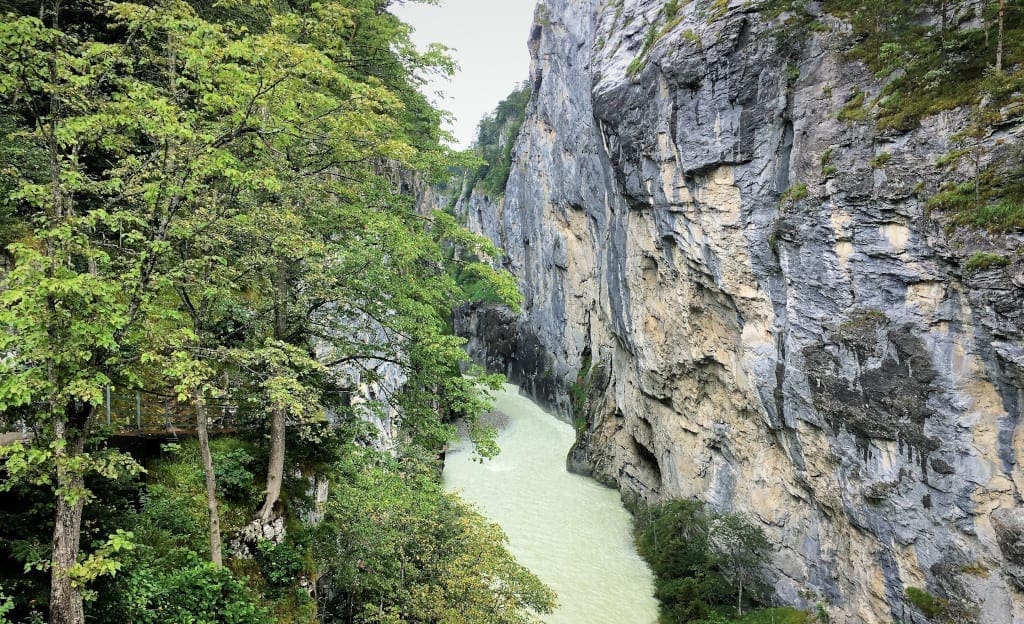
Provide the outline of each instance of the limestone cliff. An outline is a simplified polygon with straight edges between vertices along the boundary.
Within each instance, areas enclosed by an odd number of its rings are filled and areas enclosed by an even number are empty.
[[[579,407],[586,422],[570,464],[647,500],[693,495],[719,508],[746,511],[761,522],[777,546],[771,577],[778,601],[803,606],[826,604],[836,622],[926,621],[905,597],[909,585],[973,605],[975,621],[995,624],[1024,623],[1024,426],[1020,417],[1024,388],[1024,234],[950,230],[940,214],[928,216],[924,203],[952,173],[934,165],[969,121],[961,108],[926,118],[916,130],[883,134],[872,124],[837,118],[850,99],[877,94],[881,86],[863,66],[846,61],[828,32],[808,32],[799,50],[784,50],[772,32],[774,17],[756,2],[689,2],[676,21],[651,38],[665,2],[654,0],[548,0],[539,8],[531,37],[533,94],[503,199],[475,195],[458,203],[471,226],[501,244],[527,298],[519,318],[488,305],[468,310],[458,323],[476,357],[501,370],[568,419],[574,394],[587,397]],[[982,159],[995,159],[1021,144],[1024,121],[1011,115],[982,139]],[[978,251],[997,253],[1009,260],[968,272],[963,264]]]

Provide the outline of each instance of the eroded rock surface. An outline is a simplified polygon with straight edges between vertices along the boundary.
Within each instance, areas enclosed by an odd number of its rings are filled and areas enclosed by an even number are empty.
[[[828,33],[811,34],[799,49],[780,50],[771,20],[754,2],[686,3],[682,19],[654,42],[637,72],[635,61],[664,3],[656,0],[549,0],[540,8],[531,38],[534,93],[504,198],[472,197],[458,205],[472,227],[501,245],[527,296],[519,318],[490,305],[469,309],[458,323],[478,358],[518,382],[565,417],[587,419],[569,462],[628,492],[652,500],[692,495],[718,508],[746,511],[759,521],[777,546],[770,579],[778,600],[800,606],[826,605],[836,622],[925,621],[905,596],[909,585],[973,605],[974,620],[995,624],[1024,622],[1020,513],[1024,455],[1024,267],[1021,233],[947,232],[941,215],[926,215],[925,201],[950,174],[934,166],[966,123],[966,111],[952,111],[926,119],[917,131],[882,137],[871,123],[840,121],[836,114],[857,91],[875,96],[880,87],[863,67],[845,62]],[[985,139],[988,159],[1019,143],[1024,128],[1018,118]],[[968,274],[962,264],[978,250],[1012,257],[1012,263]],[[586,402],[575,416],[569,390],[582,373]],[[885,166],[870,165],[884,151]]]

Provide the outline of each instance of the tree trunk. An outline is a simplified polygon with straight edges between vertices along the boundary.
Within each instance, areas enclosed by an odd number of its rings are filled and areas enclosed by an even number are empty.
[[[737,612],[739,616],[743,615],[742,607],[743,585],[743,581],[740,577],[738,585],[738,591]]]
[[[272,413],[265,501],[258,515],[265,523],[273,516],[273,508],[280,496],[284,465],[285,453],[286,414],[284,407],[275,407]],[[288,271],[288,262],[284,259],[279,259],[275,282],[275,337],[281,341],[286,341],[288,333],[288,312],[287,307],[288,285],[287,281]]]
[[[268,521],[273,516],[273,508],[280,496],[283,475],[285,452],[285,426],[286,414],[284,409],[278,408],[273,411],[271,422],[269,455],[265,502],[259,513],[259,517],[264,521]]]
[[[997,45],[996,56],[996,68],[997,72],[1002,72],[1002,62],[1004,43],[1005,2],[1005,0],[999,0],[998,23]]]
[[[81,590],[73,584],[70,574],[77,561],[80,540],[82,515],[84,504],[84,479],[80,471],[68,467],[69,458],[82,454],[84,447],[84,438],[80,435],[68,441],[67,426],[63,418],[56,418],[54,436],[57,445],[55,455],[57,465],[57,490],[55,521],[52,544],[51,569],[50,624],[84,624],[84,611]]]
[[[216,495],[216,482],[209,442],[207,415],[205,401],[201,390],[197,390],[195,394],[195,404],[197,423],[197,434],[199,442],[205,479],[206,499],[209,518],[209,534],[212,562],[218,566],[223,565],[218,503]]]
[[[947,13],[947,9],[948,9],[946,0],[942,0],[940,7],[940,14],[941,18],[940,27],[940,41],[945,42],[946,38],[947,23],[948,21]]]

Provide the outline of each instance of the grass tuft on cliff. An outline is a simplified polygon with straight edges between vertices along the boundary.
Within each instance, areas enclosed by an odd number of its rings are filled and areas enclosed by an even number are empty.
[[[1002,255],[984,252],[979,252],[974,254],[968,259],[964,265],[964,269],[969,272],[977,272],[995,268],[1005,267],[1011,263],[1011,259]]]
[[[927,203],[927,210],[944,212],[949,218],[951,227],[964,226],[998,232],[1005,232],[1024,228],[1024,166],[1017,163],[1008,168],[993,164],[978,171],[972,179],[959,183],[948,182]]]

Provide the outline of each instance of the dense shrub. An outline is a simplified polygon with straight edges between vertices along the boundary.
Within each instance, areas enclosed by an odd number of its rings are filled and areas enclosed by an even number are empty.
[[[759,574],[770,552],[770,545],[761,529],[743,514],[724,514],[711,511],[696,500],[673,500],[658,505],[642,507],[637,510],[635,535],[638,551],[650,564],[656,580],[656,596],[661,602],[661,623],[672,624],[702,621],[727,621],[747,606],[761,605],[763,594]]]
[[[217,483],[218,494],[227,498],[240,502],[251,501],[258,492],[256,487],[255,466],[255,457],[243,444],[236,440],[232,439],[227,441],[219,440],[214,444],[212,453]]]
[[[359,623],[380,622],[485,622],[489,624],[527,624],[535,621],[530,612],[548,613],[553,606],[554,594],[504,549],[505,537],[497,525],[492,524],[453,495],[444,492],[432,474],[432,468],[378,454],[366,449],[352,449],[337,467],[337,491],[328,504],[325,521],[314,530],[318,576],[331,584],[334,592],[322,607],[329,620]]]

